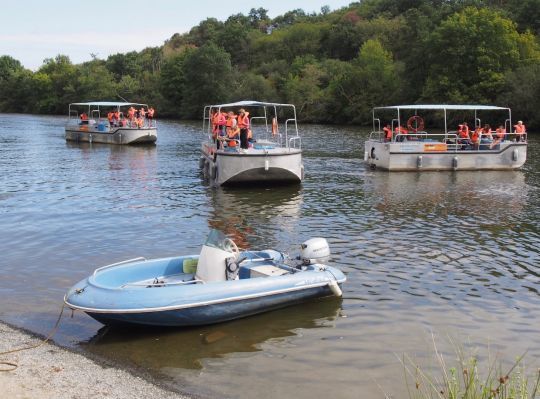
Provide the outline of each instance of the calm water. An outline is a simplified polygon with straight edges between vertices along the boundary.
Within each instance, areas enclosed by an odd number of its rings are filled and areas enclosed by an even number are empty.
[[[336,265],[348,275],[343,301],[322,300],[229,323],[200,328],[159,330],[109,330],[80,312],[63,320],[55,341],[148,371],[179,390],[210,396],[277,398],[281,397],[309,398],[326,396],[343,398],[405,396],[402,366],[397,359],[405,353],[425,364],[434,363],[430,336],[433,331],[443,352],[451,350],[446,335],[477,348],[482,355],[498,355],[511,361],[527,349],[527,365],[539,367],[540,350],[540,139],[532,137],[526,168],[517,172],[388,173],[366,169],[361,162],[364,132],[348,127],[302,126],[306,180],[301,186],[269,189],[237,190],[213,189],[202,183],[198,168],[198,149],[201,138],[199,123],[160,122],[158,144],[154,147],[127,147],[67,144],[63,135],[64,118],[2,114],[0,122],[0,319],[43,334],[52,328],[67,289],[101,265],[137,256],[158,257],[197,252],[210,228],[221,228],[242,247],[289,249],[314,235],[328,238]]]

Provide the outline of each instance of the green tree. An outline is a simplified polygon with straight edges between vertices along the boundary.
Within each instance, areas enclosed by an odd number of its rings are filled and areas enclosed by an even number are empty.
[[[165,60],[162,66],[159,77],[159,90],[165,101],[165,109],[161,111],[163,114],[171,116],[179,116],[179,110],[182,103],[183,97],[186,90],[185,85],[186,80],[185,75],[185,62],[190,52],[196,51],[191,49],[175,55]]]
[[[488,103],[494,100],[501,91],[504,81],[504,74],[520,62],[520,45],[521,39],[514,23],[497,12],[487,8],[468,7],[463,10],[448,17],[432,34],[428,41],[426,62],[430,65],[423,97],[429,100],[448,102],[471,102]]]
[[[228,102],[231,91],[236,87],[233,78],[230,56],[226,51],[213,44],[208,44],[191,52],[187,53],[183,68],[184,78],[184,93],[182,101],[181,116],[189,118],[200,118],[204,106],[208,104]]]

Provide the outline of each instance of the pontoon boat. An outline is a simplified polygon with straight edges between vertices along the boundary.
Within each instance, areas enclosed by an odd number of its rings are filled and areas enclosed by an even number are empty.
[[[88,102],[86,103],[73,103],[69,105],[69,110],[68,121],[65,128],[65,138],[69,141],[115,144],[127,144],[154,143],[157,139],[157,128],[154,120],[149,117],[129,115],[129,108],[136,107],[142,107],[145,111],[149,110],[147,104],[123,102]],[[110,112],[116,115],[109,120],[106,115]]]
[[[206,106],[204,110],[203,125],[203,133],[208,137],[202,144],[200,164],[205,174],[214,185],[253,183],[298,183],[303,179],[304,169],[302,161],[301,139],[298,132],[295,106],[290,104],[282,104],[251,101],[242,101],[235,103]],[[250,134],[249,138],[238,135],[232,138],[227,132],[232,127],[225,124],[235,124],[236,115],[223,122],[214,121],[214,115],[226,114],[230,112],[237,114],[241,109],[245,110],[248,120],[247,124]]]
[[[510,170],[522,167],[527,158],[527,135],[523,132],[518,133],[512,124],[511,109],[501,107],[477,105],[418,105],[381,106],[373,109],[373,130],[365,144],[364,160],[372,167],[395,171],[448,170]],[[444,132],[428,132],[425,128],[424,116],[436,121],[442,112],[444,123]],[[470,131],[469,135],[448,127],[449,121],[461,125],[464,130]],[[460,121],[468,118],[474,121],[470,126]]]

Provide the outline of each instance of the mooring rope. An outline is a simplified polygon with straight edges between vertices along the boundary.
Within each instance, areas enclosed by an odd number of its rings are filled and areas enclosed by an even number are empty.
[[[0,352],[0,356],[3,356],[9,354],[26,350],[35,349],[47,343],[54,335],[57,331],[65,308],[65,302],[62,306],[60,313],[53,328],[44,340],[43,340],[37,344],[25,347],[8,350],[9,351]],[[0,361],[0,365],[6,366],[8,367],[0,367],[0,372],[8,372],[16,370],[19,366],[17,363],[9,361]]]

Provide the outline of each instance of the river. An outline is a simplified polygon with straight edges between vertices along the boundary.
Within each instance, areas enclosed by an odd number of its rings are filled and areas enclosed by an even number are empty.
[[[293,252],[300,242],[317,235],[328,239],[333,255],[333,263],[347,274],[343,300],[325,299],[224,324],[188,329],[107,329],[81,312],[63,319],[54,341],[147,372],[176,389],[205,397],[264,398],[301,398],[326,397],[347,398],[406,397],[403,367],[399,360],[406,354],[426,367],[434,363],[432,336],[450,364],[454,358],[451,340],[477,350],[482,360],[494,355],[511,362],[528,349],[525,361],[534,370],[540,358],[540,137],[531,136],[527,163],[521,171],[475,172],[389,173],[367,169],[362,162],[362,142],[369,132],[355,127],[302,125],[306,178],[302,185],[282,188],[214,189],[202,182],[198,166],[201,125],[194,122],[160,121],[157,146],[141,147],[73,144],[64,142],[64,117],[0,114],[0,320],[46,335],[55,322],[67,289],[101,265],[139,256],[148,258],[197,253],[210,228],[220,228],[233,237],[240,247],[281,249]]]

